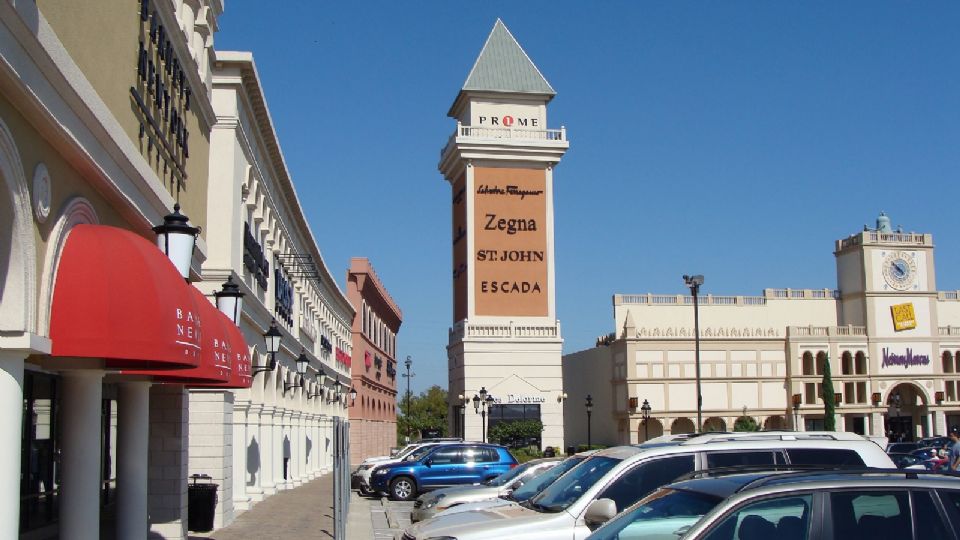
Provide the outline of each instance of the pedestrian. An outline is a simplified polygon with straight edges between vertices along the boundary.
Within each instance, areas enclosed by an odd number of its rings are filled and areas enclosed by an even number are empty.
[[[955,426],[951,428],[948,436],[952,444],[948,456],[949,469],[952,471],[956,471],[960,470],[960,428]]]

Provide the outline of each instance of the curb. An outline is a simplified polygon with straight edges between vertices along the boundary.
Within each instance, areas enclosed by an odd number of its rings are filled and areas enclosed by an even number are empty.
[[[387,497],[381,497],[379,501],[382,508],[384,508],[384,513],[386,517],[387,522],[390,529],[398,529],[399,525],[394,519],[392,513],[388,510],[387,505]]]

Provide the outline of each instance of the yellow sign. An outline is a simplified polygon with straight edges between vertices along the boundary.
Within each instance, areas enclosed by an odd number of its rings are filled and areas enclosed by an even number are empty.
[[[904,303],[904,304],[891,305],[891,310],[895,331],[899,331],[916,328],[916,320],[913,303]]]

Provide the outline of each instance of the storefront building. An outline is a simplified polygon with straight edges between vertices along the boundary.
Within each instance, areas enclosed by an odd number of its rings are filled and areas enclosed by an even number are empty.
[[[210,475],[220,487],[214,527],[227,526],[241,512],[274,493],[300,485],[331,469],[333,417],[345,418],[350,385],[349,362],[353,308],[330,274],[307,222],[282,155],[252,53],[216,51],[212,72],[212,102],[217,120],[211,132],[210,188],[206,211],[210,222],[207,260],[203,264],[204,282],[217,289],[228,279],[244,294],[239,325],[251,346],[249,353],[254,365],[252,387],[243,390],[193,389],[190,393],[189,473]],[[282,336],[279,350],[271,356],[262,337],[274,324]]]
[[[390,449],[397,444],[396,416],[398,367],[396,357],[397,334],[402,323],[402,313],[375,272],[369,260],[365,258],[352,258],[347,275],[347,295],[356,312],[353,322],[353,340],[352,355],[345,350],[341,352],[351,367],[352,387],[357,393],[349,410],[351,450],[351,463],[358,464],[368,457],[389,455]]]
[[[547,129],[547,106],[556,93],[504,25],[498,19],[448,114],[458,124],[441,154],[439,169],[451,186],[452,228],[453,327],[449,329],[447,350],[450,408],[449,432],[473,440],[485,440],[490,421],[537,420],[543,423],[542,446],[559,446],[563,439],[561,352],[562,336],[556,314],[553,227],[553,171],[569,147],[565,129]]]
[[[835,423],[839,430],[906,440],[946,433],[947,426],[960,425],[960,404],[957,357],[960,350],[960,302],[956,291],[936,291],[933,236],[892,230],[889,218],[881,213],[876,226],[835,242],[838,289],[766,289],[761,297],[701,295],[698,299],[703,430],[733,430],[738,419],[768,429],[824,429],[823,376],[828,363],[836,396]],[[597,406],[591,420],[593,442],[608,444],[638,442],[666,433],[683,433],[697,430],[696,351],[693,298],[689,295],[614,295],[615,332],[598,340],[595,348],[564,356],[564,382],[570,398],[565,407],[568,445],[586,441],[587,418],[583,401],[589,393]],[[644,420],[644,403],[649,404],[649,420]]]
[[[333,345],[349,350],[353,310],[326,270],[282,162],[255,76],[229,83],[224,91],[242,94],[244,119],[231,126],[214,84],[213,36],[223,5],[218,1],[135,1],[114,6],[84,0],[69,3],[44,1],[0,3],[0,183],[0,324],[0,399],[4,399],[0,453],[0,538],[99,539],[102,534],[119,538],[186,538],[188,477],[194,473],[210,474],[220,486],[217,526],[228,523],[242,506],[303,481],[330,466],[329,423],[334,416],[345,416],[346,365],[336,363]],[[243,165],[225,164],[217,153],[235,148],[240,133],[255,142],[230,157],[248,156]],[[275,356],[266,353],[265,340],[274,318],[280,345]],[[308,278],[291,255],[312,255],[316,270]],[[240,309],[229,309],[230,287],[245,294]]]

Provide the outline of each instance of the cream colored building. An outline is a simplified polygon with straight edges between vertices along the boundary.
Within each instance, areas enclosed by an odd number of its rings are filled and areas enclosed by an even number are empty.
[[[747,416],[766,429],[821,429],[825,413],[821,396],[824,361],[829,360],[834,389],[840,400],[836,410],[836,428],[870,435],[901,434],[906,439],[945,433],[947,426],[960,424],[960,304],[957,291],[936,291],[933,235],[893,231],[882,213],[875,229],[867,229],[835,242],[838,289],[793,290],[767,288],[760,297],[699,295],[700,358],[703,430],[732,430],[738,417]],[[663,434],[690,432],[696,429],[696,368],[693,297],[688,295],[616,295],[613,299],[616,332],[599,340],[595,348],[564,356],[564,384],[570,398],[564,406],[567,444],[580,444],[586,441],[586,416],[583,399],[589,393],[596,402],[591,425],[593,442],[607,444],[638,442]],[[650,420],[644,425],[641,408],[645,399],[651,407]]]
[[[449,432],[474,440],[486,439],[485,429],[502,421],[539,420],[545,425],[540,444],[557,447],[563,439],[563,419],[557,398],[562,392],[561,354],[562,338],[556,314],[553,227],[553,171],[568,147],[565,129],[547,129],[547,106],[555,92],[501,21],[497,21],[448,114],[458,123],[441,154],[439,169],[451,186],[452,228],[453,325],[448,334],[448,373],[451,410]],[[475,409],[472,398],[485,392],[491,399]]]

